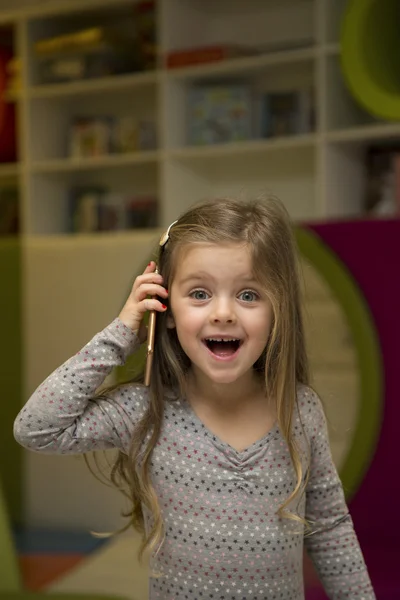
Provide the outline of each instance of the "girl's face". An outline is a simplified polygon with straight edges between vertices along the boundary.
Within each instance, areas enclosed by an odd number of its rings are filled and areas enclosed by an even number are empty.
[[[169,328],[176,327],[178,339],[184,351],[191,361],[193,370],[213,383],[231,383],[253,377],[253,366],[266,347],[271,328],[272,318],[272,310],[270,302],[253,276],[250,252],[247,246],[242,244],[198,244],[181,249],[177,258],[177,267],[169,295],[171,312],[167,321]]]

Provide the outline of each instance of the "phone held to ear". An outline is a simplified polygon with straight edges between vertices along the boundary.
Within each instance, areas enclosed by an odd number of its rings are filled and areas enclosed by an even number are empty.
[[[150,311],[148,328],[147,347],[147,357],[145,371],[145,376],[144,381],[147,388],[150,384],[151,373],[153,360],[154,350],[154,344],[156,321],[156,311]],[[170,230],[179,220],[175,220],[162,235],[159,242],[159,245],[161,249],[166,245],[169,239]],[[159,273],[157,264],[154,273]]]
[[[151,310],[149,316],[148,328],[147,341],[147,354],[145,372],[144,381],[145,387],[150,385],[151,374],[154,352],[155,326],[156,328],[156,310]],[[155,273],[158,273],[158,269],[156,266]]]

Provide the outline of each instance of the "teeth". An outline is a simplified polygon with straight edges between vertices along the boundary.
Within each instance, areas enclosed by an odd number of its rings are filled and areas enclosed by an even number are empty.
[[[228,338],[230,339],[224,338],[225,339],[219,338],[207,338],[207,341],[220,342],[224,342],[233,341],[238,342],[241,340],[234,338]]]

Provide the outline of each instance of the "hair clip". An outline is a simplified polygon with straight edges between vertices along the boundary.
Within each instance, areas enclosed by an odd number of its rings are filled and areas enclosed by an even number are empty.
[[[163,233],[160,239],[159,245],[162,247],[168,242],[169,238],[169,233],[172,226],[178,222],[178,220],[176,220],[168,227],[167,231]]]

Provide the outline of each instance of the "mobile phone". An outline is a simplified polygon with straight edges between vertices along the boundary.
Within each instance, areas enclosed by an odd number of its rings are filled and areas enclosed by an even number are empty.
[[[147,388],[150,384],[151,374],[154,352],[155,326],[156,328],[156,310],[151,310],[149,316],[147,338],[147,353],[145,370],[144,383]],[[158,273],[158,269],[156,266],[155,273]]]

